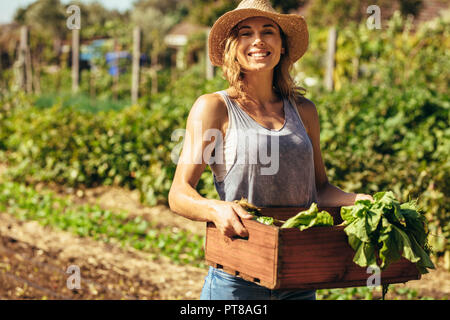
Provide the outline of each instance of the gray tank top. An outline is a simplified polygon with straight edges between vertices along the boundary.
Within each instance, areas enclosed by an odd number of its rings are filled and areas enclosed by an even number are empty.
[[[226,90],[216,92],[224,98],[228,111],[229,124],[225,139],[232,134],[236,134],[237,140],[234,161],[222,181],[218,181],[214,174],[214,183],[221,200],[228,201],[239,200],[243,197],[253,204],[262,207],[290,206],[309,207],[312,203],[317,201],[312,145],[297,109],[287,99],[283,98],[285,121],[283,127],[278,130],[265,128],[248,115],[234,100],[229,97]]]

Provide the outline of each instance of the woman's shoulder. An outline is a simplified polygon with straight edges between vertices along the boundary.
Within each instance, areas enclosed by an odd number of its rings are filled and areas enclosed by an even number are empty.
[[[194,104],[192,109],[197,109],[203,113],[209,114],[222,114],[227,111],[225,102],[221,96],[217,93],[208,93],[202,95],[198,97]]]
[[[312,129],[311,128],[317,125],[318,117],[317,109],[315,105],[312,101],[301,95],[297,95],[295,98],[296,107],[305,125],[308,132]]]
[[[316,107],[314,103],[310,100],[303,96],[299,94],[295,96],[295,100],[297,108],[302,109],[304,109],[309,112],[310,112],[317,108]]]
[[[208,93],[202,95],[197,98],[193,105],[191,109],[190,116],[194,119],[205,121],[212,124],[213,123],[220,128],[224,122],[227,121],[228,115],[226,106],[225,102],[221,96],[217,93]]]

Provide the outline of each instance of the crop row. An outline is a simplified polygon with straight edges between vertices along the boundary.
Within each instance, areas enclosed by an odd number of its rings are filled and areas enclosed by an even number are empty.
[[[82,237],[91,237],[96,240],[107,242],[114,242],[124,246],[130,246],[136,249],[164,255],[176,263],[192,264],[203,267],[203,247],[204,237],[192,234],[184,230],[172,228],[157,228],[155,224],[138,216],[130,219],[128,213],[124,211],[117,213],[108,210],[102,209],[97,205],[75,205],[68,199],[59,197],[50,192],[42,193],[38,192],[32,188],[16,182],[1,182],[0,187],[0,212],[6,212],[24,221],[29,220],[34,220],[45,226],[49,226],[68,231]]]

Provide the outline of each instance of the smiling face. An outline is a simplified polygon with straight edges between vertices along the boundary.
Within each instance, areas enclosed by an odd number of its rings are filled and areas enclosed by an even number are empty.
[[[244,20],[237,25],[238,35],[237,49],[237,58],[243,69],[249,71],[273,70],[280,60],[281,53],[285,51],[282,48],[282,41],[279,26],[270,19],[263,17],[255,17]]]

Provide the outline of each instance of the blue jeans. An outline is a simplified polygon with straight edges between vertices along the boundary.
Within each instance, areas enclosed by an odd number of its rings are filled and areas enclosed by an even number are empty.
[[[216,268],[210,267],[207,275],[205,279],[204,285],[201,293],[200,300],[316,300],[316,290],[272,290],[258,285],[227,273],[222,270]]]

